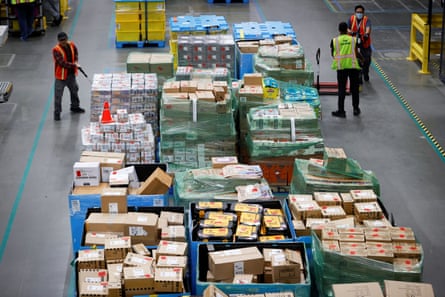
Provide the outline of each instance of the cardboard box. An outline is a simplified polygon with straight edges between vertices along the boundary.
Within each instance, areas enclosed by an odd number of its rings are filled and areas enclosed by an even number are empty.
[[[163,240],[172,241],[176,241],[185,242],[186,240],[186,234],[185,226],[181,225],[173,225],[162,228],[161,233],[161,239]]]
[[[165,218],[167,221],[168,225],[184,225],[184,214],[182,213],[167,211],[161,211],[160,216],[160,218]]]
[[[398,281],[388,280],[384,280],[385,291],[386,297],[405,297],[409,296],[422,297],[434,297],[434,291],[431,283],[426,283],[410,282]]]
[[[106,284],[107,283],[99,283],[81,282],[79,285],[79,297],[96,296],[103,296],[108,297],[108,288]]]
[[[262,89],[263,83],[263,77],[261,73],[246,73],[243,78],[244,84],[246,86],[261,86]]]
[[[109,175],[112,171],[124,168],[125,164],[125,153],[107,152],[83,151],[80,157],[80,162],[99,162],[100,164],[101,178],[101,182],[109,182]]]
[[[157,256],[158,258],[163,255],[166,256],[186,256],[187,254],[187,244],[186,242],[182,242],[172,241],[161,240],[159,243],[157,250]]]
[[[229,278],[232,280],[235,274],[262,274],[264,269],[264,260],[263,256],[257,247],[247,247],[245,248],[241,248],[208,253],[209,261],[209,269],[217,280],[221,280]]]
[[[272,255],[271,261],[272,275],[272,279],[273,283],[300,283],[300,263],[290,263],[287,259],[285,254],[278,254],[276,255]]]
[[[117,261],[123,261],[128,253],[131,252],[131,238],[127,236],[126,236],[114,239],[106,239],[105,241],[104,248],[105,258],[107,262],[112,261],[110,262]]]
[[[146,248],[146,246],[141,243],[137,243],[139,244],[133,244],[132,247],[133,252],[137,254],[147,256],[151,256],[151,252]]]
[[[118,282],[120,283],[122,282],[123,270],[123,265],[122,263],[118,263],[114,264],[109,263],[107,264],[108,276],[108,281],[114,283]]]
[[[158,293],[168,293],[183,292],[184,289],[183,284],[183,269],[179,268],[171,268],[157,267],[155,273],[155,291]]]
[[[229,297],[225,293],[213,285],[209,285],[204,291],[203,293],[203,297]]]
[[[119,236],[123,236],[123,233],[103,232],[87,232],[85,236],[85,239],[84,244],[87,246],[91,246],[98,245],[102,246],[105,244],[105,240],[108,239],[118,238]]]
[[[181,268],[184,273],[187,266],[187,257],[185,256],[170,256],[160,255],[156,263],[156,267],[171,268]]]
[[[155,292],[154,283],[154,272],[152,266],[148,265],[132,267],[123,267],[123,276],[125,287],[125,296],[129,296],[146,295],[151,294]]]
[[[140,187],[137,191],[137,194],[141,195],[158,194],[165,194],[169,189],[172,184],[173,179],[170,175],[160,168],[158,167],[145,181]]]
[[[108,270],[106,269],[99,269],[83,270],[83,269],[78,272],[78,282],[79,284],[88,282],[91,283],[99,283],[108,281]]]
[[[374,297],[384,297],[382,290],[378,282],[365,282],[367,283],[362,283],[340,284],[333,284],[332,286],[334,294],[334,297],[355,297],[359,296]]]
[[[233,279],[232,283],[237,284],[250,284],[254,282],[254,275],[250,274],[236,274]]]
[[[238,164],[238,158],[235,156],[229,156],[225,157],[212,157],[211,160],[212,164],[212,168],[222,168],[225,166],[230,165],[234,165]]]
[[[156,245],[159,240],[157,225],[158,215],[153,213],[149,213],[129,212],[126,218],[124,234],[131,236],[133,244],[139,243],[143,243],[146,245]]]
[[[140,187],[139,180],[136,170],[134,166],[128,166],[111,172],[109,182],[110,186],[120,186],[119,182],[119,178],[113,177],[116,176],[121,176],[125,177],[126,183],[125,185],[127,185],[131,188],[136,188]]]
[[[73,166],[73,177],[75,186],[98,186],[100,182],[100,162],[75,162]]]
[[[259,48],[259,43],[255,41],[241,41],[236,43],[241,53],[257,53]]]
[[[151,257],[144,255],[137,254],[132,252],[128,252],[126,256],[125,255],[124,264],[126,266],[138,266],[149,265],[153,265],[154,259]]]
[[[105,269],[105,255],[104,250],[98,249],[88,249],[86,250],[81,250],[78,252],[77,261],[77,269],[78,271],[88,269]]]
[[[127,214],[118,214],[96,213],[91,213],[85,221],[85,230],[88,232],[107,232],[120,233],[124,234],[125,230],[125,226]]]
[[[125,213],[128,211],[127,200],[127,196],[128,192],[127,188],[104,188],[101,194],[101,211],[104,213]]]

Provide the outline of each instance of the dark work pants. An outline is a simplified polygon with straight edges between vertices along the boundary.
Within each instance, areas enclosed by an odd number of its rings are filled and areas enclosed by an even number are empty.
[[[372,48],[370,47],[368,48],[360,48],[360,52],[363,57],[364,61],[362,66],[361,64],[362,69],[360,73],[360,83],[362,83],[362,76],[369,76],[369,70],[371,62]]]
[[[344,104],[346,93],[346,88],[348,79],[349,77],[351,96],[352,94],[352,105],[354,109],[359,108],[359,75],[360,69],[345,69],[343,70],[337,70],[338,94],[338,111],[344,111]]]
[[[80,103],[78,92],[79,88],[76,80],[76,76],[73,74],[67,76],[67,80],[61,80],[57,79],[55,80],[54,109],[54,114],[62,112],[62,98],[65,86],[69,89],[71,102],[71,109],[79,107]]]
[[[26,39],[31,35],[33,31],[35,3],[23,3],[21,4],[17,4],[16,7],[17,18],[19,23],[20,30],[20,34],[22,38],[22,39]]]

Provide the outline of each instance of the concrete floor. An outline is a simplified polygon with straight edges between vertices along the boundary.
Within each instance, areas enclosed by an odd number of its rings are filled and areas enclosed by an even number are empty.
[[[70,115],[68,92],[65,93],[62,121],[54,122],[52,117],[53,97],[53,69],[51,49],[55,44],[57,32],[64,30],[78,44],[81,64],[90,77],[95,73],[124,71],[127,54],[131,51],[167,52],[168,48],[134,48],[116,49],[114,42],[113,2],[108,0],[71,0],[67,18],[58,29],[49,27],[44,35],[22,42],[12,36],[0,50],[0,57],[7,59],[13,55],[13,62],[8,66],[0,67],[0,81],[14,81],[14,90],[9,102],[0,104],[0,198],[0,285],[2,297],[53,296],[69,296],[73,289],[70,264],[73,259],[67,198],[72,180],[72,165],[78,159],[80,151],[80,129],[88,124],[88,114]],[[427,1],[367,0],[362,2],[373,23],[374,61],[370,75],[371,79],[361,94],[361,117],[352,117],[352,107],[348,97],[346,103],[348,119],[331,118],[330,112],[336,108],[336,96],[321,96],[323,115],[321,124],[326,146],[343,147],[348,155],[358,161],[364,169],[373,170],[380,181],[382,202],[393,215],[398,225],[412,227],[425,250],[424,281],[433,284],[437,296],[445,296],[442,270],[445,265],[444,249],[445,217],[444,189],[445,159],[443,148],[445,144],[445,87],[438,77],[438,57],[432,57],[430,63],[431,75],[419,74],[420,64],[406,60],[409,50],[410,17],[413,12],[427,13]],[[335,81],[335,74],[330,68],[329,41],[337,32],[337,24],[349,16],[357,2],[326,0],[252,0],[248,3],[209,4],[204,0],[183,1],[170,0],[166,2],[167,16],[212,14],[225,16],[229,24],[250,21],[261,22],[274,20],[291,23],[306,54],[316,68],[315,51],[321,48],[320,81]],[[79,75],[81,104],[89,111],[89,81]],[[434,12],[441,12],[438,1],[434,1]]]

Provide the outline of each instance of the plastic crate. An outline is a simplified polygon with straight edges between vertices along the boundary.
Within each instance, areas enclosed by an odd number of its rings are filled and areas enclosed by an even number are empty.
[[[115,35],[116,33],[116,41],[119,42],[133,42],[142,41],[143,39],[143,32],[141,31],[126,31],[116,30]]]
[[[127,32],[128,31],[139,31],[142,29],[141,24],[138,20],[137,22],[131,21],[116,21],[116,30],[119,31]]]
[[[283,240],[275,241],[272,242],[292,242],[296,241],[296,236],[295,231],[293,227],[291,218],[291,214],[286,201],[285,200],[279,201],[281,200],[267,201],[251,200],[246,203],[258,204],[264,207],[276,209],[280,209],[283,211],[288,229],[284,234],[287,237]],[[196,210],[196,203],[190,203],[190,206],[188,216],[188,221],[189,225],[188,229],[189,247],[189,256],[192,260],[191,265],[191,271],[194,271],[198,269],[196,261],[192,261],[196,256],[198,252],[198,246],[201,244],[206,244],[219,243],[217,242],[206,242],[198,241],[196,237],[194,225],[196,219],[194,215],[194,211]],[[192,274],[191,277],[192,284],[196,282],[196,275]],[[192,293],[196,293],[193,286],[192,287]]]
[[[254,22],[242,22],[244,23],[233,24],[232,28],[233,32],[234,39],[237,41],[240,40],[258,40],[267,38],[268,33],[264,30],[265,28],[260,23]]]
[[[203,291],[210,285],[214,285],[228,295],[245,294],[252,294],[271,293],[288,291],[293,292],[294,296],[303,297],[311,297],[311,282],[310,269],[307,257],[304,243],[298,242],[279,242],[275,243],[235,243],[199,244],[197,250],[195,267],[199,268],[191,272],[197,276],[195,284],[192,277],[192,295],[203,295]],[[285,283],[263,283],[241,284],[224,283],[220,282],[216,283],[206,281],[206,275],[209,267],[208,256],[209,252],[214,251],[220,251],[238,248],[250,247],[255,245],[261,252],[264,248],[285,249],[297,250],[301,252],[304,263],[304,268],[305,282],[289,284]]]
[[[242,53],[239,49],[237,45],[236,48],[235,53],[236,59],[236,70],[237,78],[239,79],[243,79],[244,74],[249,73],[253,73],[255,72],[254,67],[254,59],[255,53]]]

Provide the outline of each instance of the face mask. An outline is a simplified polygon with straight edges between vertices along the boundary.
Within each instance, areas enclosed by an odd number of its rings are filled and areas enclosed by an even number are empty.
[[[359,20],[363,18],[363,13],[356,13],[357,20],[358,18]]]

